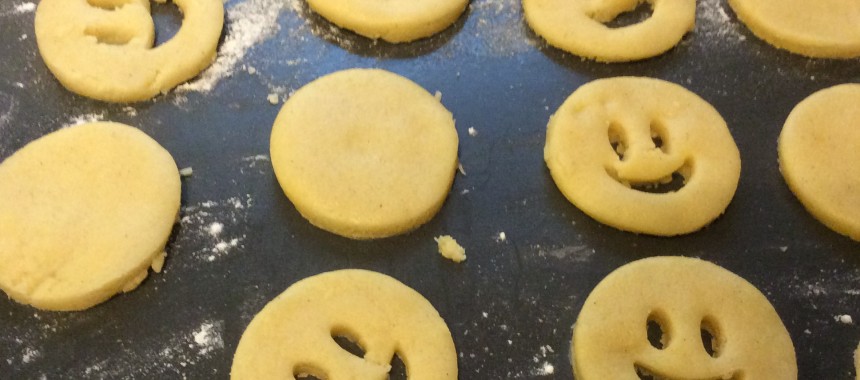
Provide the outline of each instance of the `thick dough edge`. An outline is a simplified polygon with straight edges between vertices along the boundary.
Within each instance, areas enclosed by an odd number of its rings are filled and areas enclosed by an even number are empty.
[[[860,165],[860,150],[856,149],[860,141],[860,84],[843,84],[818,91],[797,104],[788,117],[779,136],[778,147],[780,169],[788,186],[810,214],[831,229],[860,242]]]
[[[164,248],[179,212],[181,187],[177,167],[170,154],[155,141],[138,129],[116,123],[100,122],[62,129],[31,142],[0,164],[0,263],[0,288],[16,301],[46,310],[81,310],[103,302],[115,294],[132,290],[146,277],[150,266],[157,266],[163,259]]]

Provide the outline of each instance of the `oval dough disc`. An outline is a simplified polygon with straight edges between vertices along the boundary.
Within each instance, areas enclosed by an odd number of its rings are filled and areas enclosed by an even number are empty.
[[[545,160],[555,183],[564,195],[581,210],[598,221],[622,230],[655,235],[668,236],[690,233],[700,229],[721,215],[733,197],[740,177],[740,154],[724,120],[712,106],[696,95],[680,86],[660,80],[634,77],[619,77],[594,81],[578,88],[549,120],[545,151]],[[674,176],[683,176],[684,184],[678,190],[661,193],[643,191],[641,185],[670,182]]]
[[[372,0],[307,0],[310,8],[338,26],[354,31],[359,34],[372,39],[382,38],[384,40],[395,43],[406,42],[430,36],[443,30],[455,22],[468,4],[468,0],[420,0],[398,1]]]
[[[268,304],[252,321],[242,336],[234,357],[231,373],[232,380],[296,379],[300,374],[310,374],[320,379],[388,379],[391,362],[395,354],[404,362],[409,380],[442,380],[457,379],[457,360],[455,347],[450,333],[444,321],[430,303],[420,294],[389,276],[363,270],[341,270],[320,274],[297,282]],[[347,337],[365,351],[363,357],[354,355],[339,346],[333,337]]]
[[[134,289],[146,276],[149,267],[163,260],[163,251],[179,211],[181,189],[178,170],[170,154],[140,130],[120,124],[101,122],[62,129],[32,142],[0,164],[0,287],[14,300],[47,310],[79,310],[95,305],[122,291]]]
[[[430,219],[441,207],[451,187],[457,165],[458,138],[452,116],[434,96],[406,78],[381,70],[353,69],[326,75],[302,87],[285,103],[274,124],[271,139],[271,158],[275,173],[285,193],[305,218],[318,227],[343,236],[359,239],[385,237],[413,230]]]
[[[662,54],[678,44],[684,35],[693,29],[695,21],[696,4],[695,0],[656,0],[650,1],[653,11],[649,18],[636,24],[617,28],[612,28],[604,24],[613,20],[621,13],[634,10],[642,1],[638,0],[523,0],[525,19],[530,27],[551,45],[582,57],[609,62],[620,62],[644,59]]]
[[[196,76],[213,61],[221,33],[224,15],[222,0],[173,0],[183,13],[183,24],[173,38],[154,48],[155,29],[150,10],[150,0],[42,0],[38,6],[35,18],[35,32],[40,53],[47,67],[65,87],[76,93],[96,99],[114,102],[127,102],[147,100]]]
[[[809,57],[832,58],[851,58],[860,56],[860,1],[852,0],[729,0],[730,5],[740,19],[755,35],[776,47]]]
[[[830,228],[855,240],[860,241],[860,170],[860,158],[860,105],[860,84],[846,84],[819,91],[800,102],[788,116],[779,138],[778,149],[781,172],[791,190],[812,215]]]
[[[640,380],[639,372],[654,374],[653,378],[705,380],[722,379],[797,380],[797,368],[794,348],[789,334],[776,311],[764,295],[746,280],[714,264],[699,259],[679,257],[652,257],[624,265],[606,276],[588,296],[574,326],[571,355],[576,380]],[[650,334],[650,323],[656,323],[661,332],[659,338]],[[707,331],[712,339],[705,340],[702,330]]]

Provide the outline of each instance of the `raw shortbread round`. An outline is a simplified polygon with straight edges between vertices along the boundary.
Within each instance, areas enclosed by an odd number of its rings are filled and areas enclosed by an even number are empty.
[[[697,259],[677,257],[654,257],[633,262],[614,271],[601,281],[587,298],[574,326],[571,354],[575,376],[577,380],[640,380],[637,371],[654,374],[663,379],[730,379],[785,380],[798,378],[793,343],[780,318],[765,296],[750,283],[717,265]],[[649,341],[648,322],[657,323],[662,331],[661,344],[653,344]],[[708,343],[703,337],[703,329],[713,337]],[[705,348],[712,347],[713,355]]]
[[[16,301],[49,310],[81,310],[102,302],[115,294],[132,290],[146,277],[149,267],[160,270],[164,248],[179,211],[181,189],[177,168],[170,154],[140,130],[121,124],[101,122],[62,129],[32,142],[0,164],[0,288]]]
[[[285,103],[274,124],[271,139],[271,158],[275,173],[285,193],[304,217],[318,227],[343,236],[360,239],[385,237],[410,231],[432,218],[442,205],[452,184],[457,165],[458,138],[452,115],[434,96],[407,79],[386,71],[371,69],[351,69],[324,76],[302,87]]]
[[[445,29],[455,22],[468,4],[468,0],[413,0],[401,2],[394,2],[382,0],[307,0],[310,8],[338,26],[354,31],[359,34],[374,39],[381,38],[387,41],[397,43],[410,41],[430,36]]]
[[[799,103],[789,115],[779,137],[778,150],[781,171],[789,187],[809,212],[817,219],[832,229],[860,242],[860,165],[860,152],[857,148],[860,141],[860,84],[845,84],[826,89],[815,93]]]
[[[116,102],[142,101],[167,91],[197,75],[210,64],[215,57],[223,23],[223,4],[221,0],[172,0],[184,15],[181,29],[168,41],[154,48],[155,27],[150,12],[150,0],[41,0],[38,6],[35,18],[35,32],[41,56],[49,69],[64,86],[75,93],[100,100]]]
[[[740,175],[740,155],[725,122],[716,110],[705,101],[682,87],[668,82],[648,78],[618,77],[594,81],[579,88],[562,105],[549,121],[545,151],[545,160],[555,182],[566,198],[588,215],[601,222],[619,229],[633,232],[669,236],[693,232],[703,227],[722,214],[734,195]],[[661,194],[636,189],[643,184],[664,183],[672,179],[673,173],[684,177],[683,188]]]
[[[642,1],[638,0],[523,0],[523,7],[526,21],[533,30],[551,45],[576,55],[601,61],[616,62],[639,60],[659,55],[674,47],[686,33],[693,29],[695,21],[696,4],[695,0],[650,0],[653,10],[652,15],[646,20],[636,24],[618,28],[612,28],[604,24],[613,20],[621,13],[634,10]]]
[[[320,274],[297,282],[268,304],[252,321],[242,336],[234,357],[231,373],[232,380],[294,379],[301,374],[310,374],[320,379],[387,379],[392,359],[396,353],[405,364],[409,380],[432,380],[457,379],[457,357],[452,337],[444,321],[430,303],[420,294],[389,276],[363,270],[341,270]],[[365,353],[363,358],[354,355],[340,347],[334,340],[335,335],[345,337],[361,346]]]
[[[728,2],[742,22],[758,37],[777,47],[810,57],[833,58],[850,58],[860,56],[860,2],[853,0],[729,0]]]

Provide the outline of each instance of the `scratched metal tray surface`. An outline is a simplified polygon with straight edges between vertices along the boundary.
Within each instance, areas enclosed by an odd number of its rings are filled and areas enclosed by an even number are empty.
[[[801,379],[848,379],[854,376],[852,353],[860,341],[860,326],[836,321],[838,315],[860,316],[860,245],[818,224],[789,192],[778,170],[776,143],[781,126],[793,106],[814,91],[844,82],[860,82],[860,61],[813,60],[776,50],[751,35],[722,0],[699,0],[696,30],[667,54],[642,62],[610,65],[586,61],[547,46],[526,27],[517,0],[475,0],[453,27],[431,38],[400,46],[373,42],[337,28],[310,13],[300,0],[229,0],[217,71],[202,79],[215,86],[206,92],[202,82],[143,103],[120,105],[94,101],[67,92],[49,73],[39,57],[33,32],[33,8],[17,0],[0,1],[0,159],[5,159],[23,145],[65,125],[96,118],[127,123],[142,129],[170,151],[180,167],[193,167],[193,176],[183,179],[181,220],[168,243],[165,270],[148,278],[138,289],[85,311],[68,313],[42,312],[0,296],[0,379],[133,379],[228,378],[233,352],[246,325],[266,303],[301,278],[341,268],[364,268],[391,275],[424,295],[438,310],[453,333],[462,379],[572,378],[569,351],[571,328],[587,295],[604,276],[625,263],[654,255],[681,255],[708,259],[751,281],[769,298],[782,318],[795,344]],[[268,160],[268,136],[279,108],[266,99],[273,93],[281,100],[316,76],[351,67],[379,67],[404,75],[432,92],[441,91],[443,103],[455,116],[460,137],[459,157],[466,174],[458,175],[445,205],[433,220],[410,234],[372,241],[351,241],[314,228],[299,215],[280,190]],[[715,106],[725,118],[741,152],[742,170],[738,191],[724,215],[700,232],[672,239],[641,236],[600,225],[570,204],[557,190],[542,160],[547,119],[574,90],[593,79],[625,75],[656,77],[682,84]],[[437,254],[433,236],[451,234],[467,248],[468,260],[458,265]],[[182,18],[171,5],[152,4],[160,42],[169,37]],[[213,234],[212,224],[222,224],[221,234]]]

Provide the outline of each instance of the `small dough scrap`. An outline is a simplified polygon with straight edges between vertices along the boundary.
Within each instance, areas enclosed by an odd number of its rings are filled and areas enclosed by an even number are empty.
[[[146,277],[149,268],[162,260],[165,246],[179,211],[181,186],[177,167],[170,154],[155,141],[137,129],[117,123],[99,122],[61,129],[30,143],[0,164],[0,288],[16,301],[47,310],[81,310],[103,302],[115,294],[132,290]]]
[[[852,58],[860,56],[860,1],[852,0],[728,0],[730,5],[740,19],[755,35],[776,47],[809,57],[826,58]]]
[[[448,235],[445,235],[434,238],[437,243],[439,253],[444,257],[458,263],[466,260],[466,251],[454,238]]]
[[[577,380],[640,380],[639,372],[653,374],[662,379],[732,379],[787,380],[797,379],[797,368],[794,347],[789,334],[776,311],[764,295],[746,280],[716,265],[699,259],[679,257],[652,257],[627,264],[611,273],[599,283],[587,298],[574,326],[571,353],[574,373]],[[662,331],[657,344],[648,339],[652,322]],[[712,338],[705,341],[703,330],[708,332]]]
[[[388,379],[392,358],[397,354],[405,365],[409,380],[440,380],[457,379],[457,358],[453,339],[444,321],[430,303],[420,294],[393,278],[379,273],[354,269],[329,272],[307,278],[294,284],[267,305],[255,316],[241,338],[233,360],[231,375],[232,380],[296,379],[300,374],[309,374],[321,379]],[[345,337],[359,345],[364,351],[364,357],[355,356],[337,344],[333,337]]]
[[[726,124],[718,112],[704,100],[680,86],[657,79],[633,77],[615,77],[591,82],[577,89],[549,120],[545,151],[545,160],[555,183],[568,200],[597,221],[625,231],[664,236],[684,234],[699,230],[722,214],[734,196],[740,176],[740,155]],[[685,181],[680,189],[663,193],[651,192],[636,187],[651,186],[673,181],[673,176],[681,176]]]
[[[219,0],[171,0],[183,12],[183,23],[179,30],[169,41],[153,48],[155,37],[154,22],[150,13],[150,0],[41,0],[35,14],[35,31],[39,50],[46,65],[59,81],[71,91],[95,99],[112,102],[130,102],[146,100],[167,91],[199,74],[214,61],[224,19],[223,1]]]
[[[616,28],[605,25],[622,13],[633,10],[645,0],[523,0],[525,19],[530,27],[551,45],[579,56],[606,62],[620,62],[640,60],[660,55],[678,44],[684,35],[693,29],[695,22],[696,0],[649,0],[653,10],[652,16],[637,24]]]
[[[860,92],[860,84],[843,84],[816,92],[798,104],[789,115],[779,136],[778,151],[781,172],[789,187],[808,211],[817,219],[833,230],[860,242],[860,164],[860,148]]]
[[[411,231],[432,218],[441,207],[451,187],[457,167],[458,138],[452,114],[431,94],[406,78],[379,69],[351,69],[323,76],[298,90],[286,101],[274,124],[271,137],[271,161],[278,180],[285,193],[302,215],[314,225],[336,234],[355,239],[381,238]]]
[[[395,2],[380,0],[307,0],[310,8],[338,26],[351,30],[359,34],[372,39],[380,38],[386,41],[396,43],[407,42],[430,36],[444,30],[456,21],[463,12],[468,4],[468,0],[414,0]]]

